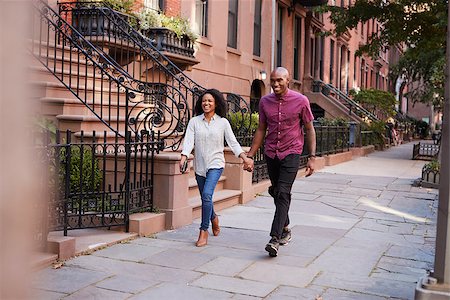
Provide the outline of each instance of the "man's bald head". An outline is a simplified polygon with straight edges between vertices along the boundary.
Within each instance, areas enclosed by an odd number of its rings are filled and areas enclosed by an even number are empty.
[[[286,68],[282,67],[277,67],[272,71],[271,76],[272,78],[272,74],[277,76],[278,77],[284,77],[288,79],[289,79],[289,72]]]
[[[283,67],[278,67],[272,71],[270,78],[270,83],[273,90],[275,94],[279,96],[283,95],[287,92],[290,79],[289,78],[289,73],[287,69]]]

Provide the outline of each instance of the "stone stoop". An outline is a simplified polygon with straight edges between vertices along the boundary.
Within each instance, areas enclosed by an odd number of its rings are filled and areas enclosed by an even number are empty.
[[[240,197],[242,192],[238,190],[233,190],[225,189],[223,190],[219,190],[215,191],[213,196],[214,210],[217,212],[226,208],[231,207],[240,203]],[[201,196],[196,196],[189,198],[189,204],[192,208],[192,218],[193,220],[201,217]]]

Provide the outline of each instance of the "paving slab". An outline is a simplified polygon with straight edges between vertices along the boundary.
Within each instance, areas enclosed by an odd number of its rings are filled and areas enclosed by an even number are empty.
[[[83,288],[96,283],[113,275],[113,273],[106,271],[101,271],[89,270],[73,267],[63,267],[59,269],[52,269],[48,268],[36,273],[33,282],[33,287],[39,289],[55,292],[69,294],[73,293]]]
[[[357,293],[366,294],[374,296],[398,298],[403,299],[414,299],[415,284],[402,281],[389,280],[360,276],[356,276],[350,273],[346,274],[346,276],[340,276],[332,272],[323,272],[312,282],[316,285],[349,291]]]
[[[215,256],[206,254],[198,255],[198,253],[194,252],[185,251],[176,249],[169,249],[156,254],[148,258],[143,260],[143,263],[148,264],[157,265],[167,267],[177,268],[185,270],[193,270],[206,263],[213,260]]]
[[[136,294],[150,287],[162,282],[155,280],[147,280],[141,276],[121,275],[116,275],[106,279],[96,284],[96,287],[124,293]]]
[[[232,258],[224,257],[219,257],[197,268],[196,271],[212,274],[226,276],[233,277],[245,269],[252,264],[253,260],[248,260]]]
[[[32,294],[33,299],[40,300],[59,300],[69,295],[65,293],[63,293],[55,292],[43,290],[33,289],[30,292],[31,296]]]
[[[271,299],[276,300],[280,299],[287,300],[295,300],[299,299],[304,300],[314,300],[322,294],[325,289],[322,287],[311,285],[306,288],[299,288],[287,286],[281,286],[271,293],[266,299]]]
[[[187,283],[201,276],[201,273],[177,268],[173,268],[141,263],[122,261],[89,255],[87,256],[81,256],[67,262],[66,263],[67,266],[82,268],[90,271],[87,272],[102,270],[111,274],[115,274],[139,276],[144,279],[150,280],[165,281],[180,283]]]
[[[143,260],[148,257],[165,250],[164,248],[137,245],[130,247],[125,244],[117,244],[102,250],[94,252],[92,255],[104,257],[119,260],[133,261],[138,262]]]
[[[143,300],[180,299],[229,299],[234,295],[227,292],[210,289],[201,288],[190,285],[170,283],[166,282],[151,289],[149,289],[129,298],[130,299],[137,300],[141,299]]]
[[[205,288],[210,289],[218,290],[247,295],[261,297],[265,297],[277,287],[277,284],[273,283],[266,283],[243,279],[237,278],[233,278],[215,275],[206,275],[192,282],[192,285]]]
[[[371,295],[367,294],[351,292],[352,291],[341,290],[330,288],[329,287],[322,295],[322,299],[327,300],[327,299],[338,300],[384,300],[389,298],[384,297]]]
[[[297,287],[306,287],[313,279],[318,273],[318,272],[312,269],[295,267],[280,265],[269,264],[261,262],[256,262],[239,274],[239,277],[242,278],[257,281],[270,283],[274,283],[280,285],[292,286]]]
[[[74,293],[64,298],[65,299],[73,300],[86,299],[99,299],[97,300],[106,299],[117,300],[128,299],[131,295],[131,294],[100,288],[93,286],[89,286]]]

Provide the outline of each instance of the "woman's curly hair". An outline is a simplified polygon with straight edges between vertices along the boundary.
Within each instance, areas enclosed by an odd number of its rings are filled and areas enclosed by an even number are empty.
[[[195,115],[197,116],[203,114],[204,112],[202,108],[202,99],[206,94],[210,94],[214,98],[215,104],[215,113],[221,117],[226,117],[226,103],[222,93],[219,90],[215,89],[207,89],[200,94],[196,102],[195,107]]]

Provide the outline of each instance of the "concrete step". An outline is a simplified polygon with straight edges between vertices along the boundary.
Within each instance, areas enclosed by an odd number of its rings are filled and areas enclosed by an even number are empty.
[[[41,106],[40,104],[41,110],[40,111],[42,115],[46,116],[50,116],[54,117],[58,115],[91,115],[92,113],[83,102],[73,96],[73,98],[68,98],[46,97],[40,98]],[[98,107],[102,105],[107,107],[104,110],[104,114],[116,116],[119,109],[119,115],[125,115],[126,111],[126,105],[122,103],[117,104],[115,100],[108,105],[109,103],[105,101],[103,103],[100,101],[93,102],[88,100],[87,103],[90,107]],[[141,103],[136,106],[139,110],[152,107],[152,105],[148,104]]]
[[[60,68],[53,70],[55,74],[49,71],[45,66],[41,65],[35,66],[29,66],[30,74],[30,79],[33,81],[61,82],[58,80],[61,79],[65,82],[69,83],[69,77],[71,77],[70,83],[75,85],[79,82],[80,85],[84,85],[87,79],[89,86],[92,86],[94,81],[96,86],[100,86],[103,84],[104,87],[108,87],[110,78],[104,74],[103,76],[99,73],[94,73],[90,72],[88,73],[82,72],[78,73],[67,69],[62,69]],[[58,78],[54,75],[57,74]]]
[[[213,196],[214,210],[217,211],[234,206],[235,205],[239,204],[239,199],[242,192],[238,190],[234,190],[224,189],[225,190],[215,191]],[[193,210],[193,219],[201,217],[201,199],[199,195],[195,197],[191,197],[188,201]]]
[[[82,98],[81,99],[97,103],[103,102],[108,102],[108,98],[112,101],[119,101],[123,106],[126,101],[126,95],[122,88],[113,87],[110,89],[105,87],[102,89],[98,86],[94,87],[91,85],[82,85],[78,86],[74,83],[69,87]],[[29,83],[34,90],[36,97],[45,98],[43,97],[54,98],[77,99],[68,88],[59,82],[33,81]],[[142,96],[137,94],[133,101],[136,102],[142,100]]]

